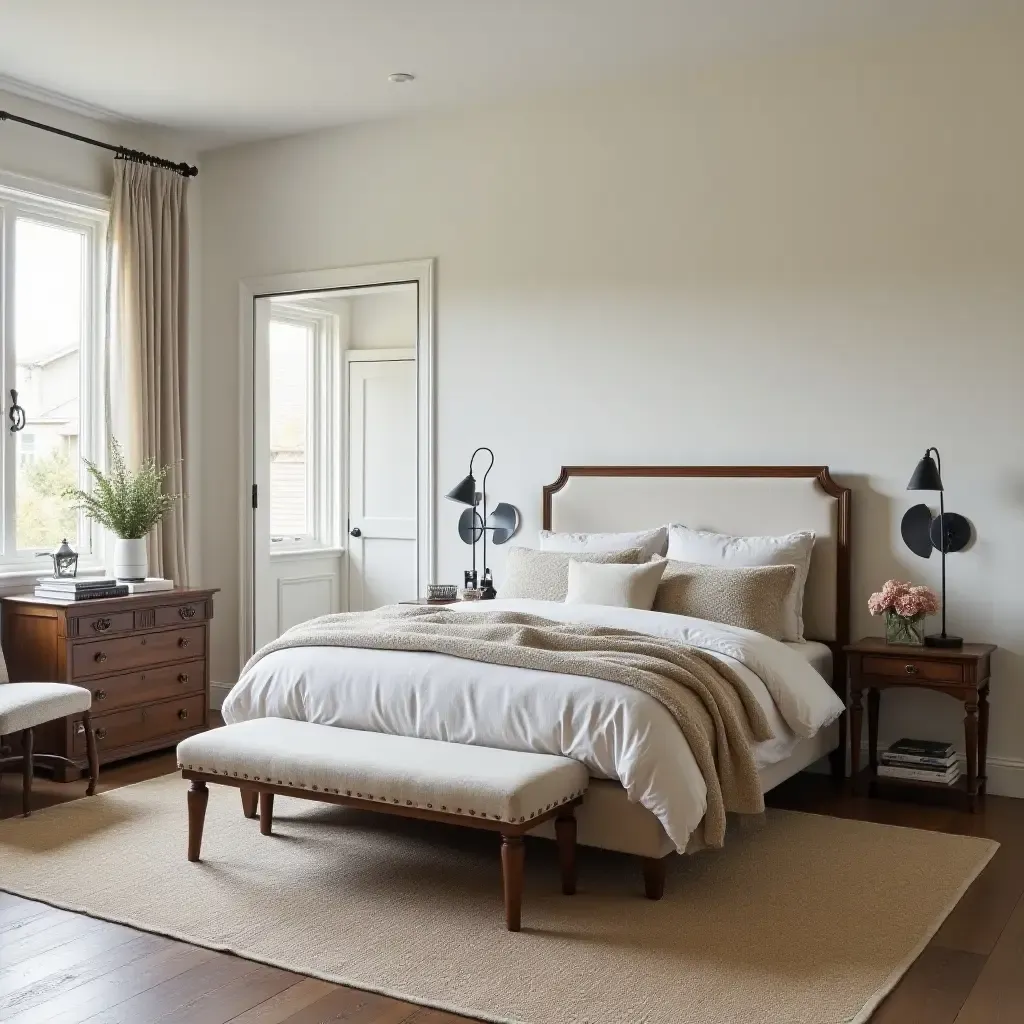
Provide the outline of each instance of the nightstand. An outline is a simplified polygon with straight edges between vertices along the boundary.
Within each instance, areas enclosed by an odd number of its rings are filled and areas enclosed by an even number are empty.
[[[850,690],[851,769],[855,785],[860,773],[860,754],[863,712],[863,690],[868,690],[868,728],[869,766],[865,773],[869,792],[882,788],[902,789],[951,790],[964,794],[972,812],[977,810],[979,796],[984,796],[987,771],[987,747],[989,716],[988,700],[991,654],[997,649],[994,645],[965,643],[961,648],[947,649],[887,644],[882,638],[867,638],[843,648],[847,652]],[[964,703],[967,772],[953,785],[878,778],[878,726],[881,690],[894,687],[924,688],[944,693]]]

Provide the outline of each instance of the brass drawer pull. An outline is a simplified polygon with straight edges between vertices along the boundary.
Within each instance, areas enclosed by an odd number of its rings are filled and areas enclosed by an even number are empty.
[[[918,666],[909,663],[904,666],[905,673],[909,675],[916,675],[919,671]]]
[[[189,675],[186,673],[180,673],[177,678],[179,683],[183,684],[187,683],[189,679]]]
[[[101,651],[102,652],[97,652],[94,656],[94,661],[98,663],[106,662],[107,658],[107,655]]]
[[[184,708],[178,710],[178,718],[185,721],[188,717],[188,710]]]
[[[107,734],[107,729],[104,727],[100,727],[95,730],[95,737],[100,740],[106,738]]]
[[[100,618],[93,621],[92,626],[93,630],[100,633],[108,631],[111,627],[111,620],[108,618]]]
[[[178,646],[181,648],[185,648],[190,645],[190,641],[187,637],[182,637],[178,639]]]
[[[107,697],[107,692],[103,689],[99,689],[94,692],[94,696],[97,701],[104,701]]]
[[[194,606],[183,606],[179,608],[179,616],[183,619],[190,619],[194,617],[196,613],[196,610]]]

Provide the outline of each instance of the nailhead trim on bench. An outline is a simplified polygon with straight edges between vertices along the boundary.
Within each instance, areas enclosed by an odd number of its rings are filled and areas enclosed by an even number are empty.
[[[505,820],[512,824],[524,822],[573,799],[583,796],[585,790],[581,789],[547,805],[527,815],[505,819],[497,814],[489,815],[496,821]],[[289,781],[283,784],[279,778],[275,784],[316,792],[320,791],[341,795],[339,788],[324,787],[321,791],[317,785],[295,784]],[[185,769],[228,776],[239,777],[239,772],[219,771],[215,768],[205,768],[201,765],[194,766],[190,764],[177,763],[178,770]],[[385,796],[375,797],[371,794],[364,794],[357,792],[356,797],[360,799],[374,800],[378,802],[400,804],[400,798],[389,798]],[[484,811],[477,812],[473,809],[467,809],[468,816],[489,817]],[[252,775],[252,781],[274,783],[274,779],[267,777],[262,779],[257,775]],[[422,806],[418,803],[406,799],[406,806]],[[345,790],[344,796],[352,797],[352,790]],[[433,809],[433,805],[427,802],[426,809]],[[458,808],[454,813],[463,814],[462,808]],[[447,813],[447,806],[441,805],[441,810]],[[249,780],[249,775],[243,773],[242,778]]]

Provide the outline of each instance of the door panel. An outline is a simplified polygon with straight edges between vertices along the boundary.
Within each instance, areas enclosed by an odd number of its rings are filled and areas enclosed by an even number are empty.
[[[349,363],[349,607],[352,612],[417,597],[417,390],[415,358],[375,359],[352,359]]]

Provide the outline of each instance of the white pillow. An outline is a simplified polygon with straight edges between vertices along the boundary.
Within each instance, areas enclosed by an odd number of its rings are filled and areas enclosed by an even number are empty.
[[[649,561],[654,555],[665,555],[668,527],[661,528],[635,532],[588,533],[563,533],[541,530],[539,534],[539,549],[543,551],[572,552],[602,552],[615,551],[638,547],[643,549],[643,561]]]
[[[648,610],[652,609],[662,575],[668,563],[664,560],[638,565],[589,563],[574,560],[569,563],[567,594],[565,604],[592,604]]]
[[[805,588],[815,536],[812,531],[797,532],[781,536],[763,536],[741,537],[689,529],[683,525],[669,525],[668,559],[706,565],[739,566],[796,565],[797,571],[785,608],[782,639],[786,641],[802,641],[804,637],[803,605]]]

